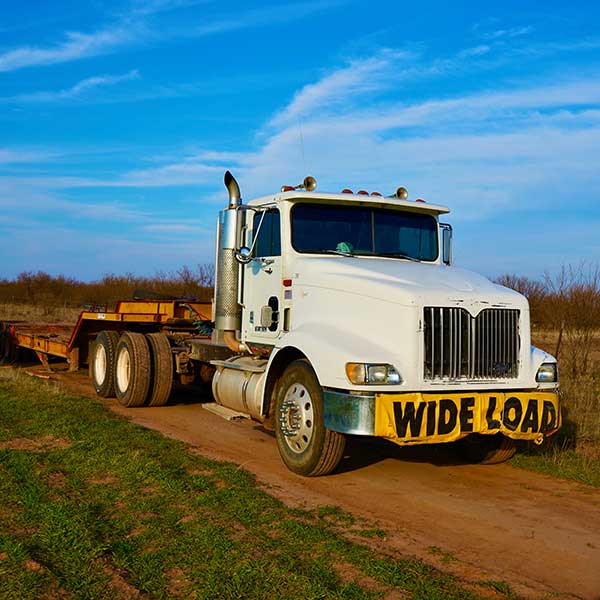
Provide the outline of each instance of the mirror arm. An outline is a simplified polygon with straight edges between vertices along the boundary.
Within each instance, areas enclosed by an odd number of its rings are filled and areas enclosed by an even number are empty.
[[[267,211],[263,210],[257,229],[255,233],[253,231],[253,240],[250,248],[249,248],[247,253],[242,254],[241,249],[235,252],[235,257],[240,263],[247,264],[253,260],[252,256],[265,216]]]

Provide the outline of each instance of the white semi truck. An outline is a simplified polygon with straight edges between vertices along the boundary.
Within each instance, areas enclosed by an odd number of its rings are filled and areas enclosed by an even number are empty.
[[[515,439],[541,441],[560,427],[556,359],[530,344],[529,306],[524,296],[451,264],[452,229],[438,220],[449,209],[417,200],[409,201],[404,187],[390,197],[365,192],[317,193],[315,179],[307,178],[302,186],[284,186],[279,193],[242,204],[238,185],[228,172],[224,179],[229,192],[229,206],[219,214],[217,242],[217,275],[215,291],[215,329],[236,355],[217,363],[212,389],[217,402],[274,426],[281,458],[290,469],[304,475],[326,474],[335,468],[343,454],[346,434],[380,436],[399,444],[445,442],[468,438],[463,443],[473,457],[488,463],[512,457]]]
[[[512,457],[517,439],[540,443],[561,425],[556,359],[531,345],[528,301],[520,294],[452,264],[452,229],[439,218],[449,212],[446,207],[408,198],[404,187],[389,197],[365,192],[317,193],[315,179],[308,177],[301,186],[284,186],[280,192],[243,204],[236,179],[227,171],[228,207],[218,213],[215,292],[212,307],[181,299],[144,299],[119,303],[115,313],[84,313],[60,355],[75,363],[88,361],[95,390],[102,396],[116,395],[125,406],[158,405],[167,402],[174,377],[185,383],[211,381],[215,403],[274,428],[280,456],[291,471],[307,476],[324,475],[335,469],[343,455],[347,435],[378,436],[400,445],[457,442],[473,460],[490,463]],[[41,357],[44,338],[21,336],[5,323],[2,330]]]

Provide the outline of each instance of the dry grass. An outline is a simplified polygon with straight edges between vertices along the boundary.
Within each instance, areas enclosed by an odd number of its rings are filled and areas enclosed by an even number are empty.
[[[17,321],[54,323],[75,323],[81,311],[79,308],[73,308],[51,304],[47,305],[40,305],[8,303],[4,303],[0,302],[0,321],[12,322]]]
[[[590,336],[588,344],[588,363],[584,371],[575,364],[579,357],[580,353],[577,347],[581,342],[574,340],[562,341],[559,356],[560,383],[564,422],[563,429],[557,440],[570,448],[582,449],[585,453],[587,446],[600,442],[600,330],[594,330]],[[559,331],[536,330],[532,332],[532,343],[550,353],[555,355],[559,336]]]
[[[198,265],[194,268],[184,266],[172,273],[158,272],[152,277],[137,276],[132,274],[118,275],[111,274],[103,276],[100,280],[87,282],[60,275],[55,276],[42,272],[23,272],[13,279],[0,279],[0,303],[30,305],[41,307],[50,314],[60,311],[58,307],[80,309],[85,305],[104,307],[104,310],[111,310],[117,301],[132,298],[136,290],[151,292],[178,297],[191,297],[206,299],[211,297],[214,280],[214,269],[212,265]]]

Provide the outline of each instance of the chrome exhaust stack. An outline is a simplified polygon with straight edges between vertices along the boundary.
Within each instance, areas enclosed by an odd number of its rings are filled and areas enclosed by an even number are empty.
[[[235,352],[245,352],[246,346],[237,340],[236,334],[241,328],[241,307],[238,302],[239,282],[239,264],[235,256],[239,243],[239,235],[240,227],[239,218],[240,212],[238,208],[241,204],[241,197],[239,185],[231,173],[227,171],[224,177],[224,182],[229,194],[229,203],[228,208],[220,211],[217,224],[217,236],[215,286],[215,330],[222,332],[223,340],[229,348]]]

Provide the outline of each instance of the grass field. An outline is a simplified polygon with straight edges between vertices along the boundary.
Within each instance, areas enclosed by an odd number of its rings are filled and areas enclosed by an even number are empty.
[[[94,400],[70,396],[40,380],[32,380],[9,369],[0,370],[0,599],[52,598],[249,598],[256,599],[367,598],[440,600],[514,596],[505,583],[489,581],[470,587],[414,558],[385,555],[377,543],[385,533],[330,506],[312,511],[287,508],[263,490],[246,471],[232,464],[207,460],[188,446],[119,418]]]
[[[574,374],[573,362],[578,355],[575,347],[577,340],[563,340],[559,356],[561,403],[563,415],[563,425],[557,434],[541,447],[537,447],[530,444],[523,448],[512,460],[513,465],[546,473],[555,476],[575,480],[589,485],[600,486],[600,331],[595,331],[589,342],[589,362],[585,371]],[[558,331],[539,331],[533,330],[532,335],[532,343],[552,354],[557,350]]]
[[[530,444],[522,445],[519,452],[512,461],[513,466],[534,470],[600,487],[600,329],[591,336],[588,367],[585,372],[573,376],[573,363],[577,358],[577,340],[565,338],[562,342],[559,359],[561,398],[564,424],[560,432],[541,447]],[[75,323],[80,310],[52,304],[37,306],[29,304],[0,303],[0,321],[23,320],[31,322],[52,322]],[[553,355],[556,350],[559,332],[552,330],[544,330],[533,328],[532,333],[532,343]]]
[[[19,304],[12,302],[0,302],[0,321],[21,321],[51,323],[66,323],[75,324],[82,309],[50,304],[43,306],[28,304]]]

